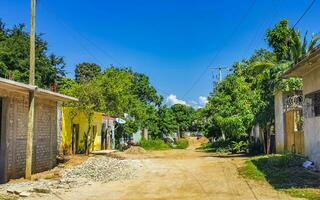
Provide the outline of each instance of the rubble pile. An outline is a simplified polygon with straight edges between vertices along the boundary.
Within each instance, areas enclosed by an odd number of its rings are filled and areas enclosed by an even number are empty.
[[[67,191],[72,188],[85,185],[90,185],[94,182],[105,182],[121,180],[125,180],[134,178],[137,174],[137,170],[142,166],[141,162],[137,160],[123,160],[102,156],[95,156],[90,158],[81,164],[76,166],[73,168],[67,169],[61,173],[59,178],[51,179],[40,179],[37,181],[31,181],[16,183],[9,183],[0,185],[0,194],[6,191],[8,193],[13,195],[17,195],[21,197],[27,197],[35,193],[47,194],[52,193],[61,190]]]
[[[130,179],[135,177],[136,171],[140,166],[139,161],[129,160],[121,160],[113,158],[101,156],[96,157],[92,157],[80,165],[68,170],[64,171],[61,175],[62,179],[71,180],[82,180],[86,179],[89,181],[102,182],[106,182],[118,180],[123,180]]]

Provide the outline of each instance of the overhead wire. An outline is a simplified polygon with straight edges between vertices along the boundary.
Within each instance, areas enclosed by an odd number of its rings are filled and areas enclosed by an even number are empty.
[[[298,19],[296,23],[293,25],[292,29],[294,29],[300,22],[311,9],[314,4],[315,4],[316,0],[312,0],[308,7],[306,8],[302,14]]]
[[[73,34],[73,32],[77,33],[77,35],[81,38],[85,40],[93,46],[98,50],[111,59],[115,62],[121,67],[126,67],[122,63],[108,52],[106,51],[94,42],[89,39],[81,33],[73,28],[66,22],[54,12],[51,10],[41,1],[41,2],[39,5],[43,8],[55,18],[58,23],[70,30],[71,34]],[[85,45],[73,35],[74,36],[71,36],[80,46],[83,49],[102,66],[104,66],[103,62],[91,52],[89,48],[85,47],[87,46]],[[170,95],[169,93],[157,87],[153,86],[157,90],[165,94],[166,95]]]
[[[193,83],[189,89],[187,90],[183,96],[184,99],[194,88],[202,78],[207,72],[216,59],[221,53],[225,47],[227,45],[225,45],[217,51],[209,63],[205,68],[198,78]],[[244,15],[242,16],[240,20],[229,35],[228,39],[229,38],[232,38],[243,22],[247,17],[253,8],[256,2],[256,0],[253,0],[249,7],[246,11]]]

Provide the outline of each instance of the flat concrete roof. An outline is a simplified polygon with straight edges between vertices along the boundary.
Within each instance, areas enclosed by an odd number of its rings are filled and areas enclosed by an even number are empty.
[[[78,99],[70,96],[65,95],[47,90],[39,88],[36,86],[31,85],[22,83],[7,79],[3,78],[0,78],[0,88],[7,89],[5,90],[10,90],[24,92],[34,91],[36,96],[46,97],[53,100],[60,101],[78,101]]]
[[[320,45],[312,51],[308,56],[306,56],[296,64],[294,65],[290,68],[283,72],[282,76],[285,77],[303,77],[305,74],[310,72],[315,69],[320,67]]]

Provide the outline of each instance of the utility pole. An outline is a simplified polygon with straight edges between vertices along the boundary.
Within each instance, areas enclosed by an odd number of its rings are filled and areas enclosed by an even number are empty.
[[[214,68],[210,68],[213,70],[219,70],[219,77],[218,82],[219,84],[222,80],[222,70],[227,69],[229,68],[227,67],[218,67]],[[215,79],[214,75],[214,71],[213,74],[213,81]],[[215,85],[215,80],[214,83]]]
[[[33,144],[34,122],[35,98],[34,91],[30,91],[29,94],[29,104],[28,123],[27,142],[26,157],[26,161],[25,178],[27,179],[31,179],[32,169],[32,156]],[[36,0],[31,0],[31,5],[30,36],[30,57],[29,78],[29,84],[31,85],[35,85],[35,16]]]

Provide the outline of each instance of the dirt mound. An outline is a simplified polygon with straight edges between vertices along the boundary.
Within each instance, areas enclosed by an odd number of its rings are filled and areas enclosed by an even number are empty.
[[[137,146],[131,146],[130,148],[124,151],[124,153],[129,154],[142,154],[146,153],[146,150],[144,148]]]
[[[198,141],[200,144],[204,144],[209,142],[209,139],[204,136],[203,136],[199,138]]]
[[[206,137],[202,136],[200,137],[189,137],[187,138],[189,143],[189,147],[186,149],[194,149],[198,148],[203,144],[208,143],[209,140]]]

